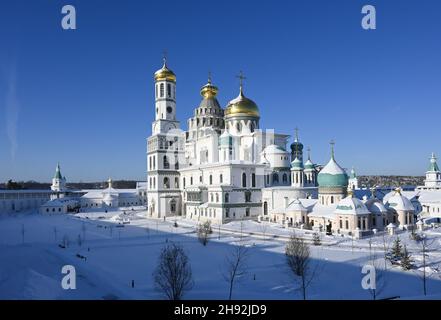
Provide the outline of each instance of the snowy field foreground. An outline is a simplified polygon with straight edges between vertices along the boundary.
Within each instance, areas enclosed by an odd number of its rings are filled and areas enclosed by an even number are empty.
[[[0,299],[162,299],[162,295],[154,290],[152,276],[161,249],[167,242],[172,241],[182,244],[188,254],[193,272],[194,288],[183,297],[187,299],[228,299],[228,285],[223,276],[226,256],[234,245],[241,241],[249,247],[248,272],[235,287],[233,293],[233,299],[302,299],[298,286],[286,265],[285,248],[286,240],[293,231],[273,225],[263,225],[252,221],[231,223],[221,227],[213,226],[213,233],[207,247],[202,246],[195,233],[195,223],[178,218],[170,218],[166,221],[144,218],[145,212],[128,210],[126,216],[120,212],[93,212],[76,215],[44,216],[34,213],[0,218]],[[380,269],[384,269],[384,243],[391,247],[394,237],[380,235],[373,238],[356,241],[346,238],[321,235],[323,245],[311,247],[316,276],[307,292],[307,299],[372,299],[371,293],[361,288],[362,266],[372,261]],[[438,269],[441,259],[441,229],[434,229],[425,232],[432,244],[427,256],[427,296],[423,296],[423,289],[421,264],[422,256],[418,244],[409,238],[409,233],[400,233],[400,237],[407,246],[415,263],[415,269],[403,272],[400,267],[387,264],[387,270],[379,272],[378,298],[398,297],[405,299],[441,299],[441,279]],[[74,265],[77,272],[77,290],[63,290],[61,286],[63,265]],[[296,231],[298,235],[308,239],[312,239],[312,232]],[[121,217],[130,217],[130,223],[118,228]],[[58,246],[65,239],[70,243],[66,249]],[[77,254],[83,255],[86,259],[77,258]],[[135,287],[130,287],[133,279]],[[178,227],[173,226],[176,220]]]

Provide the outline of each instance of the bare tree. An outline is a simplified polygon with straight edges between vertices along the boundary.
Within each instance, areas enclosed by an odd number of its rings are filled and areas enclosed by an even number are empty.
[[[287,262],[288,267],[296,278],[300,278],[300,288],[302,292],[303,298],[306,301],[306,291],[309,286],[313,280],[316,273],[317,265],[313,268],[311,265],[310,249],[307,243],[302,239],[292,235],[285,248],[286,252]]]
[[[369,292],[372,296],[373,300],[376,300],[379,295],[383,292],[386,285],[386,264],[385,262],[385,267],[383,270],[381,267],[381,262],[379,261],[377,256],[374,250],[372,249],[371,240],[369,240],[369,258],[370,262],[368,263],[374,267],[375,273],[375,284],[374,288],[370,289],[369,288]]]
[[[429,256],[428,253],[431,249],[432,244],[433,246],[434,240],[429,241],[426,236],[426,235],[422,234],[420,238],[419,244],[422,257],[422,264],[421,266],[423,270],[422,269],[422,274],[420,274],[423,286],[423,293],[426,297],[427,293],[427,278],[431,276],[432,275],[427,273],[427,267],[430,261],[428,261]]]
[[[197,233],[199,241],[205,246],[207,245],[209,239],[209,235],[212,233],[211,222],[209,221],[207,221],[203,223],[198,225],[197,229]]]
[[[57,227],[54,227],[53,230],[54,232],[55,242],[57,242]]]
[[[183,296],[185,292],[190,290],[193,286],[192,273],[188,257],[185,252],[182,246],[173,242],[169,242],[161,251],[159,258],[158,265],[153,273],[154,283],[155,289],[162,293],[168,300],[180,300]]]
[[[223,275],[224,279],[228,282],[229,286],[229,300],[231,300],[233,291],[234,284],[244,276],[247,272],[247,261],[249,256],[249,252],[247,248],[241,243],[238,245],[234,245],[230,252],[226,258],[226,269]]]
[[[264,222],[263,219],[260,223],[260,231],[261,231],[263,235],[263,239],[265,242],[266,238],[266,234],[268,227],[268,225],[265,220]]]

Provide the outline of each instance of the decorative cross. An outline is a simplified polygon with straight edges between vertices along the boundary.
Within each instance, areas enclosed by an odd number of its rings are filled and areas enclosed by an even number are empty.
[[[297,142],[299,140],[298,137],[299,128],[297,126],[295,129],[295,138]]]
[[[211,72],[210,70],[208,73],[208,82],[210,85],[212,81]]]
[[[310,160],[310,156],[311,148],[309,147],[307,148],[308,156],[308,160]]]
[[[334,151],[335,141],[333,140],[330,141],[331,149],[331,155],[333,159],[334,157]]]
[[[246,78],[241,70],[238,76],[235,76],[239,79],[240,83],[240,86],[242,89],[243,85],[243,80],[247,79]]]
[[[167,50],[164,49],[162,53],[163,53],[163,60],[165,66],[167,59]]]

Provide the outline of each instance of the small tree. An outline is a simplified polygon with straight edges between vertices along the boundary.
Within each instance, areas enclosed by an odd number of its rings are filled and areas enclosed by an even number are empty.
[[[395,259],[397,259],[401,258],[402,254],[403,248],[401,244],[401,240],[397,237],[394,241],[394,242],[391,249],[391,257]]]
[[[198,225],[197,232],[198,238],[201,243],[205,246],[206,246],[208,242],[209,236],[212,232],[211,224],[210,220]]]
[[[247,271],[248,250],[241,242],[239,245],[235,245],[229,254],[226,258],[226,270],[223,276],[226,282],[227,281],[229,285],[229,301],[232,297],[234,283],[241,279],[245,275]]]
[[[173,242],[169,242],[161,251],[159,256],[158,265],[153,273],[154,283],[155,289],[163,294],[168,300],[180,300],[183,296],[185,292],[191,290],[193,286],[192,273],[188,257],[185,252],[182,246]]]
[[[409,254],[406,246],[404,246],[404,248],[401,254],[401,259],[400,266],[401,266],[403,270],[410,270],[412,267],[412,262],[410,254]]]
[[[315,232],[313,235],[313,244],[316,246],[320,246],[321,244],[321,240],[320,236],[318,232]]]
[[[82,246],[82,239],[80,233],[77,238],[77,242],[78,246]]]
[[[286,246],[286,250],[287,264],[289,268],[293,274],[296,278],[300,278],[300,288],[302,292],[303,298],[306,301],[306,291],[311,283],[315,276],[315,269],[311,268],[310,248],[304,241],[304,240],[293,235],[290,239]]]

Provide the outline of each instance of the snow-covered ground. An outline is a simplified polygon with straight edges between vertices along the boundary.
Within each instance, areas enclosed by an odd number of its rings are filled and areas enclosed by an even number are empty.
[[[210,241],[207,246],[202,246],[195,234],[196,223],[178,218],[170,218],[166,221],[146,218],[140,207],[116,212],[92,212],[75,215],[62,215],[44,216],[34,213],[0,218],[0,299],[162,299],[161,295],[153,289],[152,273],[157,263],[159,252],[166,242],[173,241],[182,244],[189,256],[193,273],[194,288],[185,295],[185,299],[228,299],[228,285],[224,278],[225,260],[233,245],[241,241],[249,247],[248,272],[235,287],[233,293],[233,299],[301,299],[297,284],[287,268],[284,252],[286,241],[293,232],[275,225],[249,221],[231,223],[220,227],[214,226]],[[313,264],[316,268],[316,276],[307,291],[307,299],[372,299],[371,294],[362,288],[361,281],[364,276],[360,269],[376,256],[375,264],[378,269],[384,268],[384,245],[391,246],[395,236],[378,236],[357,241],[348,238],[321,235],[323,245],[311,247]],[[409,250],[416,265],[414,270],[402,271],[400,267],[387,264],[387,271],[379,271],[378,298],[400,297],[405,298],[441,298],[441,278],[437,268],[441,261],[441,229],[433,229],[425,232],[432,245],[427,257],[427,297],[423,297],[422,271],[420,267],[422,260],[419,244],[409,238],[409,233],[400,233],[399,237]],[[63,290],[61,286],[62,267],[69,264],[75,266],[77,273],[77,290]],[[296,234],[308,240],[312,239],[312,231],[296,230]],[[59,246],[63,239],[69,239],[69,246],[64,249]],[[122,221],[130,219],[130,224],[121,225]],[[78,258],[77,254],[85,256],[87,260]],[[79,244],[78,237],[85,238]],[[172,226],[176,220],[178,227]],[[130,287],[133,279],[135,287]]]

